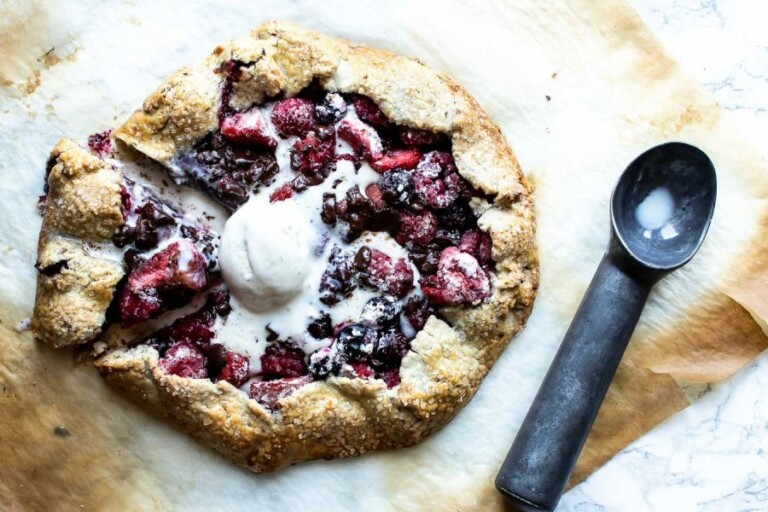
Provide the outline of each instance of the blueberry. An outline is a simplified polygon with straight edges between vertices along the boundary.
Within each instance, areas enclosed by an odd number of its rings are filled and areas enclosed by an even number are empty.
[[[338,333],[336,343],[337,348],[340,354],[352,361],[361,361],[366,359],[371,355],[376,338],[376,332],[371,328],[361,324],[350,324]]]
[[[315,114],[318,120],[319,121],[324,124],[331,124],[336,122],[343,118],[347,110],[347,105],[343,98],[337,93],[328,93],[320,103],[315,106]]]
[[[394,205],[400,205],[407,204],[410,200],[414,192],[413,180],[410,173],[404,170],[399,169],[395,169],[385,173],[381,178],[379,182],[382,192],[382,196],[385,201]]]
[[[338,373],[341,367],[339,360],[334,350],[330,348],[323,348],[314,352],[310,355],[308,368],[309,372],[314,378],[319,380],[327,378],[329,375]]]
[[[393,297],[389,295],[385,295],[380,297],[375,297],[369,300],[363,308],[361,316],[361,322],[373,328],[381,328],[389,324],[395,320],[401,309],[399,302]]]

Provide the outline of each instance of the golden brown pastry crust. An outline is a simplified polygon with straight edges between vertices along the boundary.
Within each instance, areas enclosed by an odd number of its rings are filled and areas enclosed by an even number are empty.
[[[47,276],[45,272],[38,273],[36,298],[32,321],[32,330],[36,338],[58,347],[86,343],[100,333],[115,287],[124,274],[121,262],[97,256],[99,245],[105,243],[111,245],[111,237],[123,221],[121,206],[121,176],[118,172],[71,141],[64,139],[57,144],[50,155],[47,200],[38,245],[38,269],[45,269],[58,264],[62,269]]]
[[[159,414],[172,418],[178,425],[237,464],[258,473],[303,460],[351,456],[371,450],[412,445],[448,422],[471,397],[509,340],[522,329],[532,307],[538,285],[538,261],[536,252],[534,210],[529,188],[514,154],[496,126],[461,86],[417,61],[321,35],[286,23],[270,22],[255,29],[250,36],[217,48],[202,66],[182,69],[160,86],[116,133],[116,137],[175,171],[175,160],[216,127],[223,77],[218,71],[229,59],[247,63],[231,94],[231,101],[241,109],[280,94],[293,95],[317,79],[329,91],[365,94],[375,101],[392,122],[444,134],[452,139],[453,154],[461,175],[495,200],[491,205],[482,200],[474,204],[480,228],[491,234],[496,271],[492,296],[475,308],[444,308],[444,314],[453,326],[433,316],[414,339],[401,367],[401,384],[388,390],[383,381],[335,377],[309,384],[279,401],[279,411],[271,412],[228,383],[177,377],[158,369],[158,351],[146,346],[114,348],[95,360],[104,377]]]

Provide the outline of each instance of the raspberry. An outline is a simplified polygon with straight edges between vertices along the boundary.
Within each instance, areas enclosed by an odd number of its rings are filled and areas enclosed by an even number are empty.
[[[273,149],[277,148],[277,141],[270,135],[262,113],[258,106],[256,106],[245,112],[239,112],[224,118],[221,122],[220,128],[222,135],[232,142],[239,144],[252,144]]]
[[[437,165],[441,173],[448,174],[448,173],[457,172],[457,170],[454,159],[450,153],[442,151],[432,151],[425,154],[422,163],[426,165],[436,164]]]
[[[400,211],[398,232],[394,236],[397,242],[403,245],[408,243],[415,244],[426,244],[433,238],[437,230],[437,220],[434,214],[427,210],[419,212],[405,211]]]
[[[267,346],[265,352],[261,357],[262,372],[266,378],[270,379],[301,376],[307,374],[307,368],[305,362],[305,353],[301,349],[289,342],[276,342]]]
[[[353,95],[351,98],[351,102],[358,117],[364,121],[374,126],[381,127],[388,127],[392,124],[375,103],[368,97],[360,95]]]
[[[423,329],[430,316],[434,313],[433,309],[423,297],[413,297],[409,299],[404,308],[404,314],[413,328],[419,330]]]
[[[462,251],[475,257],[481,265],[486,265],[491,261],[492,251],[492,240],[488,234],[477,230],[472,230],[463,234],[457,247]]]
[[[271,194],[269,199],[271,203],[282,201],[288,199],[293,196],[293,187],[289,182],[275,189]]]
[[[158,366],[168,373],[179,377],[200,379],[207,377],[206,363],[207,363],[205,356],[192,344],[185,342],[180,342],[170,347],[159,361]]]
[[[351,118],[345,118],[338,124],[338,136],[350,144],[357,152],[362,154],[366,158],[372,160],[377,160],[383,156],[383,149],[382,142],[377,132],[370,126],[357,119]]]
[[[232,351],[227,351],[225,362],[217,377],[217,381],[223,380],[229,382],[236,387],[240,387],[246,382],[248,378],[249,362],[248,358]]]
[[[130,274],[120,293],[118,301],[121,323],[125,328],[147,319],[155,317],[171,308],[183,304],[193,292],[204,290],[208,283],[205,260],[195,246],[187,240],[183,239],[173,243],[136,267]]]
[[[457,247],[448,247],[441,254],[437,274],[423,277],[421,283],[424,294],[435,304],[455,306],[466,304],[476,305],[491,294],[489,277],[472,255],[462,252]]]
[[[310,377],[306,376],[302,377],[288,378],[269,381],[256,381],[251,383],[250,388],[250,397],[254,399],[267,408],[274,410],[278,408],[278,402],[282,399],[290,395],[303,386],[312,381]]]
[[[316,121],[314,115],[315,111],[315,107],[312,101],[301,98],[287,98],[276,103],[271,114],[271,119],[277,130],[281,136],[286,137],[293,135],[303,137],[316,127]]]
[[[400,140],[405,144],[410,146],[429,145],[440,143],[441,135],[424,130],[407,127],[400,127],[399,134]]]
[[[460,196],[462,180],[458,174],[452,156],[447,153],[433,151],[425,155],[415,169],[413,175],[414,189],[421,202],[429,207],[439,209],[448,207]]]
[[[380,173],[395,169],[404,169],[409,170],[415,168],[419,162],[421,157],[421,152],[417,149],[404,149],[388,151],[380,158],[371,162],[371,167]]]
[[[410,266],[403,257],[393,262],[391,257],[379,250],[363,246],[355,256],[355,264],[360,274],[361,281],[368,286],[385,292],[398,297],[403,297],[413,286],[413,272]]]
[[[318,120],[324,124],[332,124],[337,122],[346,115],[347,105],[342,96],[337,93],[328,93],[320,103],[315,106],[315,114]]]
[[[292,169],[306,175],[310,175],[318,173],[327,165],[334,160],[335,140],[335,132],[329,131],[330,135],[325,140],[321,140],[314,132],[308,134],[306,137],[295,142],[290,154],[290,161]]]

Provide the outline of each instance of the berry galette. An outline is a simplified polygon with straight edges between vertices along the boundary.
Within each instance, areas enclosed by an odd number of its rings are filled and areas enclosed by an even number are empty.
[[[160,86],[115,133],[92,136],[87,150],[65,139],[52,151],[41,208],[44,218],[39,247],[37,299],[32,326],[37,339],[59,346],[91,343],[99,371],[112,383],[242,467],[258,473],[307,459],[346,457],[372,450],[412,445],[448,422],[471,397],[504,347],[522,328],[532,308],[538,280],[533,203],[519,164],[496,126],[459,84],[416,61],[335,39],[287,24],[272,22],[256,28],[250,36],[217,48],[204,64],[180,70]],[[162,165],[180,192],[194,187],[229,213],[223,229],[214,229],[206,216],[195,216],[156,187],[121,172],[120,153],[112,149],[115,138]]]

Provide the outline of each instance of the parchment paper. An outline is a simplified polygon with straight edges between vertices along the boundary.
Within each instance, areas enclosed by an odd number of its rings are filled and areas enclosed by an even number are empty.
[[[492,481],[605,247],[608,234],[608,197],[616,177],[639,152],[667,139],[697,143],[713,158],[719,177],[718,205],[707,243],[691,264],[664,281],[655,290],[582,456],[575,478],[581,480],[628,443],[689,403],[679,385],[725,378],[767,346],[761,326],[768,320],[766,164],[739,136],[720,108],[672,63],[630,8],[619,0],[381,2],[225,1],[217,0],[104,2],[6,1],[0,7],[0,437],[0,509],[11,510],[490,510],[503,507]],[[61,135],[78,139],[121,122],[169,72],[200,60],[217,44],[245,33],[263,20],[290,19],[319,30],[419,58],[461,81],[499,124],[537,188],[538,230],[542,268],[541,291],[527,329],[509,346],[472,401],[448,427],[417,447],[340,461],[307,463],[270,475],[255,476],[239,470],[109,390],[91,368],[74,366],[71,352],[51,350],[14,331],[15,324],[32,313],[36,240],[40,222],[34,205],[41,191],[47,153]]]

